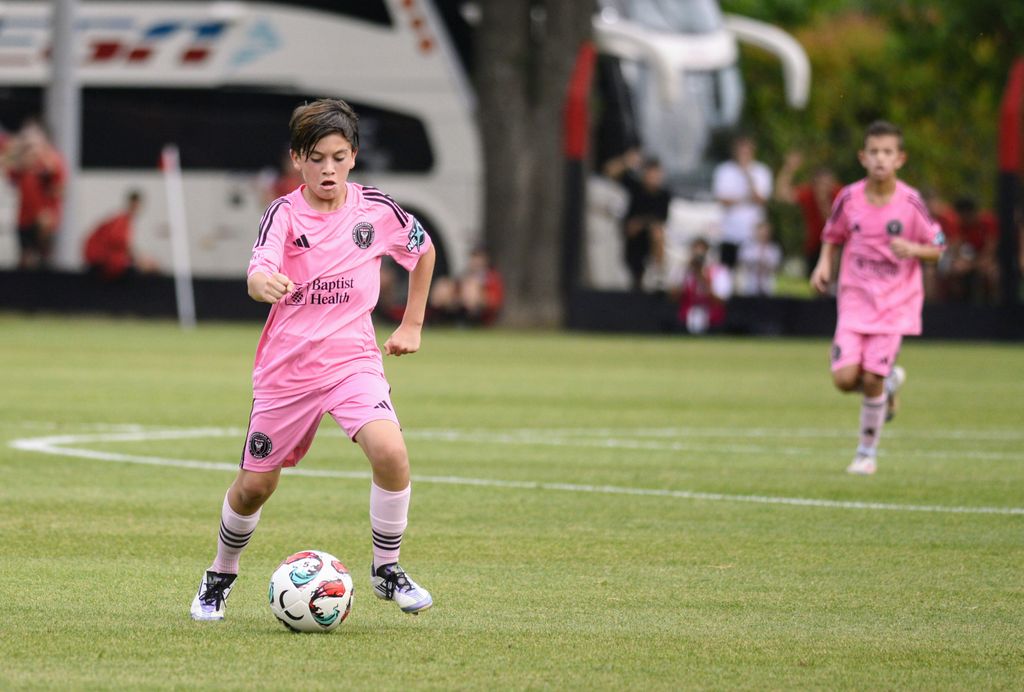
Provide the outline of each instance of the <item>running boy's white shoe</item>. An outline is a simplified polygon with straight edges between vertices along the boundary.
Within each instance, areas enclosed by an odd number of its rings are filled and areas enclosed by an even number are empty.
[[[896,364],[884,381],[885,392],[887,396],[887,401],[886,422],[893,419],[899,407],[899,398],[898,394],[900,389],[906,381],[906,374],[904,368]]]
[[[212,571],[206,571],[190,609],[192,619],[202,621],[216,621],[224,619],[226,601],[237,575],[228,573],[220,573]]]
[[[850,465],[846,468],[847,473],[858,475],[874,475],[877,469],[876,462],[874,457],[858,453]]]
[[[375,570],[371,566],[371,581],[374,593],[378,598],[395,601],[403,612],[415,614],[432,606],[432,598],[430,593],[414,582],[396,562],[379,567]]]

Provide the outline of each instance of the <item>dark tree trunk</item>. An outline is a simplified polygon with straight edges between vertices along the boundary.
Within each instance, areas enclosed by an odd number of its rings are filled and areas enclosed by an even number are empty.
[[[592,35],[593,0],[484,0],[482,21],[478,30],[476,84],[486,172],[485,197],[485,242],[506,282],[505,323],[521,326],[548,326],[561,324],[563,309],[559,278],[563,236],[564,171],[562,114],[568,82],[580,44]]]

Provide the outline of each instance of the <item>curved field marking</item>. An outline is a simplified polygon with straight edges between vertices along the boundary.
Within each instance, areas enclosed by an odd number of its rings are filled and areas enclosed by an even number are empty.
[[[486,479],[451,476],[417,476],[416,482],[471,486],[673,498],[684,499],[845,509],[964,514],[1024,515],[1024,508],[922,505],[717,493],[680,490],[652,489],[617,486]],[[230,436],[241,437],[245,432],[237,428],[147,429],[134,426],[116,426],[117,432],[59,435],[16,439],[9,442],[9,446],[22,451],[103,461],[219,471],[236,471],[238,464],[117,453],[69,446],[92,442],[121,442],[193,439]],[[369,479],[371,473],[293,468],[283,470],[291,475],[353,479]],[[425,438],[458,441],[477,441],[476,437],[486,431],[476,431],[465,437],[458,431],[423,431]],[[535,438],[513,434],[506,437],[519,443],[537,442]],[[483,440],[490,442],[501,441],[501,434],[493,436]],[[522,431],[536,434],[542,431]]]
[[[424,429],[405,431],[405,438],[457,443],[474,442],[490,444],[652,451],[786,456],[800,457],[821,454],[820,448],[794,446],[792,442],[837,439],[850,440],[851,432],[847,429],[815,428],[722,428],[667,427],[622,429],[602,428],[526,428],[504,431],[489,429]],[[887,431],[885,439],[895,442],[903,440],[939,440],[975,443],[1024,441],[1024,429],[961,430],[951,429],[930,431]],[[900,457],[929,460],[1024,461],[1024,444],[1016,451],[989,451],[982,449],[901,449]],[[105,432],[134,432],[159,430],[135,424],[92,424],[81,428]],[[52,430],[58,427],[51,422],[21,422],[18,426]],[[343,432],[333,427],[319,431],[318,436],[344,436]],[[244,435],[244,430],[233,428],[216,428],[222,435]],[[750,440],[738,444],[733,440]],[[775,444],[772,440],[786,441]]]

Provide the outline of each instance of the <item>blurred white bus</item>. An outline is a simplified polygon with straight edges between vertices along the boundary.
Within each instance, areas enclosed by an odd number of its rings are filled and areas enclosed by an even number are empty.
[[[716,0],[599,0],[599,11],[593,22],[599,54],[597,78],[601,107],[597,124],[596,156],[599,161],[633,146],[660,158],[673,194],[666,236],[667,264],[681,267],[689,240],[700,234],[714,243],[719,232],[720,206],[711,198],[712,138],[717,133],[727,133],[740,123],[745,89],[740,71],[738,41],[750,43],[775,55],[781,62],[786,102],[792,108],[805,107],[810,89],[810,66],[805,51],[793,37],[774,26],[736,15],[723,15]],[[618,184],[594,174],[589,183],[584,273],[591,288],[626,288],[630,282],[623,260],[619,219],[626,203],[625,191]]]
[[[141,189],[146,201],[136,225],[139,251],[162,260],[171,256],[164,188],[158,165],[162,145],[175,142],[180,148],[193,272],[200,277],[243,276],[265,199],[267,178],[277,170],[288,145],[288,119],[293,108],[305,100],[325,96],[346,98],[361,115],[361,153],[351,179],[382,188],[420,219],[438,242],[440,270],[460,268],[480,236],[482,161],[470,90],[432,4],[425,0],[319,0],[283,2],[79,1],[76,25],[77,72],[82,89],[81,167],[72,219],[70,246],[77,254],[85,235],[98,220],[120,208],[128,189]],[[44,89],[50,79],[51,1],[0,2],[0,126],[15,131],[25,117],[41,115]],[[12,191],[6,186],[0,206],[0,268],[15,264]]]
[[[77,62],[82,91],[81,170],[70,245],[75,249],[94,223],[120,206],[128,189],[141,188],[147,200],[137,224],[139,251],[160,258],[170,258],[165,197],[157,163],[162,145],[173,141],[181,148],[193,269],[198,276],[231,277],[243,274],[257,221],[264,208],[267,171],[276,169],[287,147],[287,118],[296,103],[323,95],[348,99],[361,114],[361,153],[352,179],[382,188],[423,221],[439,243],[439,271],[458,270],[481,238],[483,165],[473,95],[467,79],[473,17],[479,17],[479,4],[468,0],[301,0],[257,2],[200,2],[164,0],[79,0]],[[599,0],[593,28],[600,55],[596,88],[602,106],[596,134],[597,148],[636,145],[662,158],[675,194],[669,219],[669,260],[677,261],[689,237],[717,233],[718,206],[710,199],[710,137],[739,123],[743,96],[736,39],[753,42],[781,57],[788,103],[801,108],[809,90],[808,59],[797,42],[776,27],[721,13],[716,0]],[[42,110],[42,92],[49,78],[50,0],[0,2],[0,125],[11,129]],[[627,286],[617,214],[622,212],[624,190],[595,174],[589,183],[584,274],[592,288],[618,288]],[[9,190],[0,195],[0,268],[14,265],[13,202]]]
[[[598,57],[592,97],[599,105],[593,111],[593,159],[598,169],[605,159],[633,146],[660,157],[673,193],[668,228],[668,263],[681,266],[689,239],[700,234],[715,242],[720,215],[719,206],[711,199],[712,139],[716,134],[729,132],[739,124],[743,107],[744,87],[739,65],[739,41],[750,43],[777,56],[781,63],[786,101],[791,108],[802,108],[808,100],[811,68],[805,51],[793,37],[774,26],[743,17],[723,14],[716,0],[596,0],[593,27]],[[588,181],[583,256],[583,281],[591,288],[624,289],[630,284],[623,258],[620,219],[626,203],[626,192],[620,185],[596,173]],[[486,8],[480,0],[435,0],[451,35],[466,57],[467,36]]]

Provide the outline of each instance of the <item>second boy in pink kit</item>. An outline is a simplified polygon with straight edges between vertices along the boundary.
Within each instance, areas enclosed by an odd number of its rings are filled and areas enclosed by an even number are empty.
[[[190,609],[195,620],[222,620],[226,601],[238,573],[239,556],[254,533],[262,507],[277,487],[282,467],[295,466],[308,451],[323,415],[328,412],[362,449],[372,468],[369,509],[373,554],[371,581],[376,596],[397,602],[402,611],[415,614],[433,605],[431,594],[414,582],[398,564],[399,548],[406,525],[411,490],[408,455],[390,393],[370,316],[379,296],[381,257],[387,254],[410,273],[407,307],[401,323],[384,344],[384,353],[397,356],[417,352],[434,264],[434,249],[421,224],[383,192],[347,181],[358,151],[358,117],[343,101],[324,99],[296,108],[290,120],[292,161],[305,183],[270,204],[261,220],[248,271],[248,293],[255,300],[273,304],[256,351],[253,375],[253,405],[239,472],[224,498],[215,560],[204,575]]]
[[[903,335],[920,335],[924,293],[920,260],[937,262],[946,243],[938,225],[932,220],[918,191],[898,180],[897,173],[906,160],[901,129],[890,123],[878,120],[869,126],[859,158],[868,176],[844,188],[837,197],[822,234],[823,244],[820,257],[811,277],[811,285],[821,293],[827,292],[841,248],[842,258],[838,281],[838,317],[831,358],[834,385],[843,392],[863,392],[858,448],[847,472],[864,476],[876,473],[876,454],[882,427],[895,410],[895,396],[906,375],[896,363]]]

